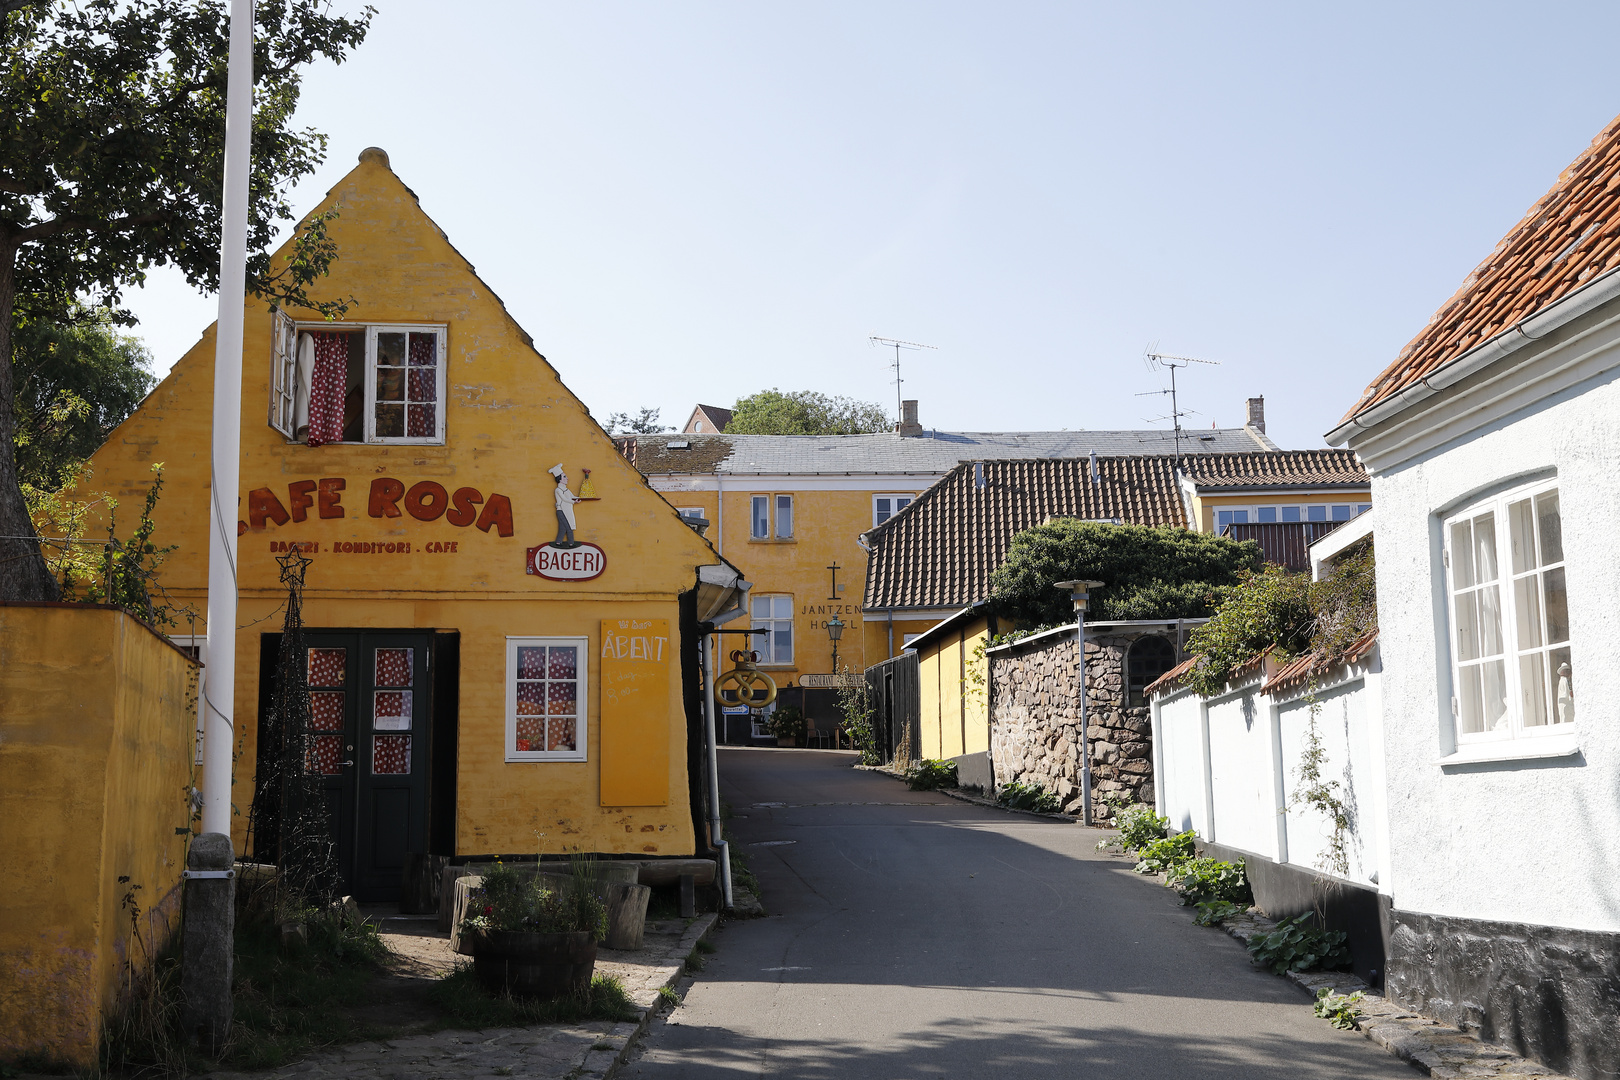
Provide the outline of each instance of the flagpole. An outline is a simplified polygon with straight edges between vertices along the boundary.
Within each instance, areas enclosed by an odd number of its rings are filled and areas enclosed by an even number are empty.
[[[231,835],[231,773],[234,732],[233,708],[237,611],[237,575],[236,571],[246,246],[247,242],[253,67],[253,0],[231,0],[224,182],[212,427],[206,659],[202,832]]]

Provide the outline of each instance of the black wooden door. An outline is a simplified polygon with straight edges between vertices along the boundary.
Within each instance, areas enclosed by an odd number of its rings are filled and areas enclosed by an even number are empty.
[[[312,710],[309,764],[320,778],[341,872],[347,891],[363,902],[397,899],[406,852],[426,850],[430,696],[428,683],[430,634],[410,632],[307,633],[308,679]]]

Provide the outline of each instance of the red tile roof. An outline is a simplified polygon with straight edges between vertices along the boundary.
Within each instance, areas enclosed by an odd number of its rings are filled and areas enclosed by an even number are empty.
[[[1208,489],[1275,488],[1282,486],[1335,487],[1343,486],[1367,488],[1371,485],[1368,475],[1353,452],[1348,450],[1310,450],[1190,455],[1185,461],[1184,470],[1201,491]]]
[[[1378,631],[1375,629],[1354,642],[1338,656],[1328,657],[1318,652],[1313,652],[1294,659],[1272,674],[1261,686],[1261,693],[1269,695],[1301,685],[1312,677],[1324,674],[1340,666],[1356,662],[1364,658],[1370,653],[1378,638]]]
[[[1604,129],[1476,269],[1389,366],[1370,384],[1346,416],[1347,420],[1419,382],[1444,365],[1620,265],[1620,120],[1619,116]]]

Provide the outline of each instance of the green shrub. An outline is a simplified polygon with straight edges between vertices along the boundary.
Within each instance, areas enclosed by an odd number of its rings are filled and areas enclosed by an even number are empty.
[[[1292,971],[1336,970],[1348,965],[1349,954],[1345,944],[1348,935],[1342,932],[1323,930],[1310,923],[1311,914],[1307,913],[1278,923],[1274,931],[1251,938],[1247,947],[1254,960],[1279,975]]]
[[[911,790],[936,790],[941,788],[957,786],[957,766],[955,762],[929,759],[925,759],[908,769],[905,776]]]
[[[1248,910],[1248,904],[1217,900],[1196,903],[1197,912],[1194,917],[1195,923],[1202,926],[1214,926],[1232,917],[1243,914]]]
[[[1207,901],[1225,901],[1231,903],[1250,903],[1253,898],[1242,861],[1226,862],[1209,858],[1193,858],[1177,864],[1168,871],[1168,883],[1179,893],[1182,905],[1192,905]]]
[[[771,713],[766,722],[767,729],[777,738],[803,742],[807,731],[807,719],[801,710],[793,706],[781,706]]]
[[[1169,818],[1156,815],[1151,807],[1141,804],[1126,807],[1116,813],[1114,823],[1119,832],[1118,840],[1123,850],[1138,851],[1157,840],[1165,838],[1168,834]]]
[[[1317,1017],[1329,1020],[1333,1027],[1343,1030],[1360,1030],[1359,1018],[1362,1014],[1357,1006],[1364,998],[1364,992],[1356,991],[1349,995],[1335,995],[1329,987],[1323,987],[1317,991],[1313,1012]]]
[[[1044,813],[1058,813],[1061,809],[1061,805],[1055,795],[1040,786],[1019,781],[1015,781],[1001,786],[997,792],[997,801],[1002,805],[1012,809],[1032,811]]]
[[[1146,874],[1165,872],[1176,865],[1195,856],[1195,832],[1189,831],[1152,842],[1139,850],[1140,860],[1134,868],[1135,872]]]
[[[492,994],[477,982],[471,966],[465,964],[427,989],[428,999],[440,1010],[461,1024],[476,1028],[512,1027],[541,1023],[576,1023],[583,1020],[633,1021],[639,1018],[640,1011],[621,982],[613,976],[597,974],[586,991],[548,1000],[518,998],[508,994]]]
[[[605,940],[607,932],[606,906],[594,887],[594,868],[588,860],[571,860],[571,881],[560,888],[539,877],[522,874],[501,863],[484,875],[483,883],[470,902],[464,925],[472,931],[518,931],[553,933],[589,931],[597,942]]]

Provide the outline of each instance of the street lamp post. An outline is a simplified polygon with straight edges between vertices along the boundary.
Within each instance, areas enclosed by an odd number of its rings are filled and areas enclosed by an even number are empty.
[[[838,644],[845,625],[836,615],[826,623],[826,627],[832,648],[832,666],[834,675],[838,674]]]
[[[1082,820],[1087,827],[1093,823],[1091,789],[1091,781],[1085,651],[1085,614],[1088,608],[1090,591],[1102,587],[1104,583],[1090,580],[1075,580],[1055,583],[1054,587],[1069,591],[1076,618],[1080,683],[1079,689],[1081,740]]]

